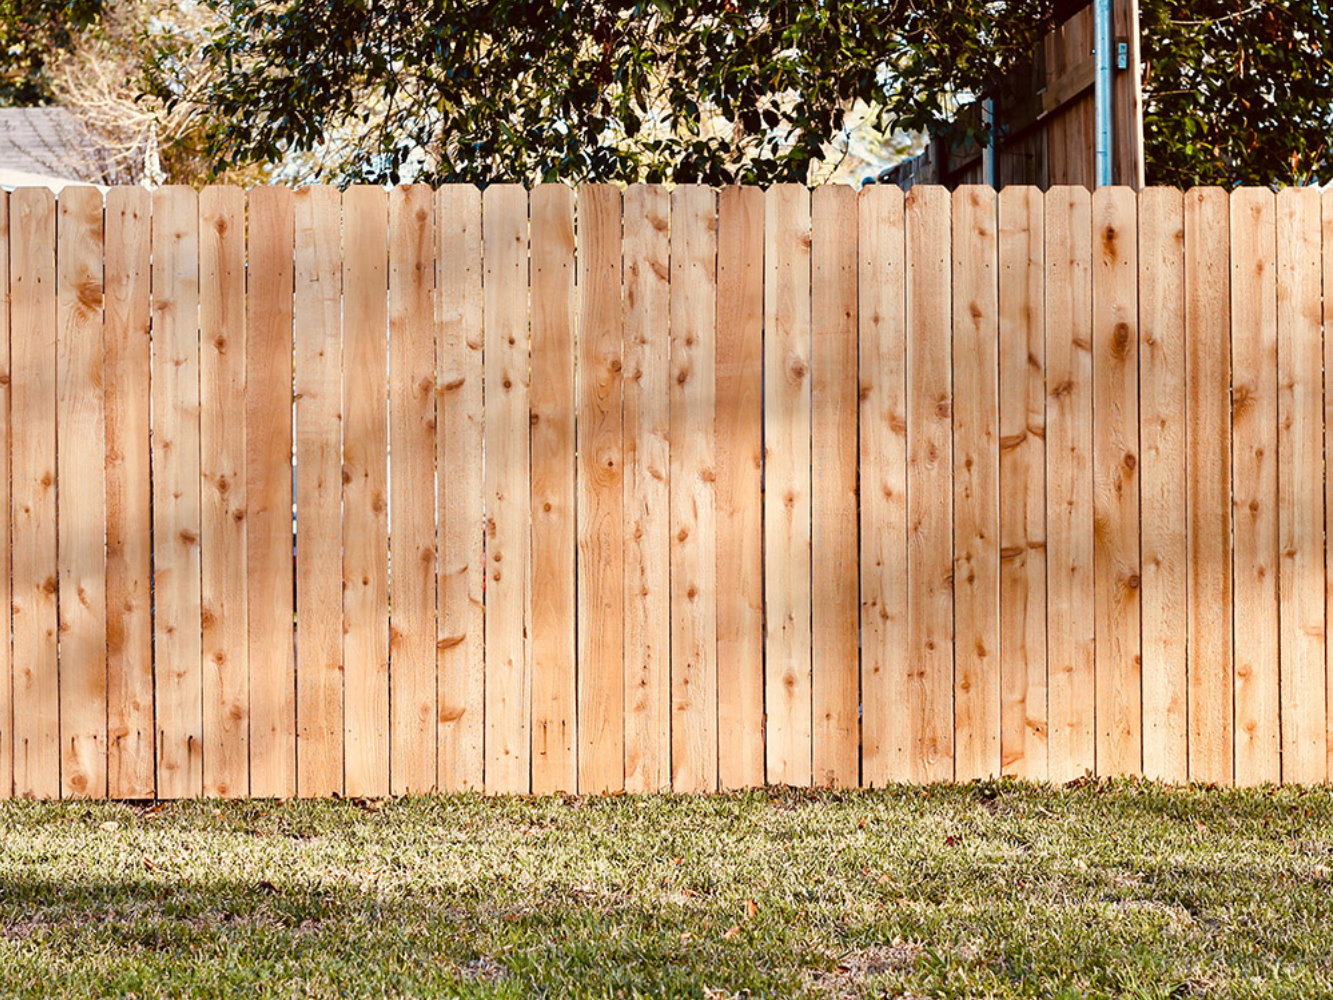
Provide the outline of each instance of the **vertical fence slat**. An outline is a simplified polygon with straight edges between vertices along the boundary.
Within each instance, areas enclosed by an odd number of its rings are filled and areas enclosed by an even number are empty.
[[[810,194],[804,186],[785,184],[772,186],[766,194],[765,237],[765,438],[765,589],[767,628],[766,661],[767,775],[770,782],[807,786],[811,782],[811,575],[810,310]]]
[[[1235,694],[1235,767],[1237,784],[1249,785],[1280,781],[1278,545],[1278,436],[1275,200],[1271,190],[1251,188],[1234,191],[1231,197],[1231,311],[1233,468],[1232,473]]]
[[[580,791],[601,792],[624,788],[624,551],[619,539],[623,528],[622,384],[623,366],[621,278],[622,255],[622,207],[620,191],[609,185],[590,185],[578,189],[578,266],[580,294],[579,360],[577,365],[579,653],[578,773]]]
[[[1322,241],[1321,251],[1323,295],[1322,323],[1324,334],[1324,412],[1324,450],[1326,462],[1333,458],[1333,191],[1325,190],[1321,197]],[[1328,584],[1333,578],[1333,544],[1329,543],[1333,529],[1333,477],[1326,474],[1324,499],[1325,555],[1325,622],[1333,621],[1333,587]],[[1325,675],[1326,699],[1327,768],[1329,774],[1333,774],[1333,642],[1325,642],[1326,671]]]
[[[340,195],[334,187],[312,186],[297,190],[295,205],[295,280],[294,313],[296,497],[296,679],[298,795],[325,796],[344,791],[344,690],[342,680],[342,565],[331,554],[341,548],[341,390],[342,372]]]
[[[1124,188],[1099,188],[1093,195],[1094,494],[1094,568],[1095,582],[1097,770],[1105,775],[1141,772],[1141,726],[1138,376],[1136,199],[1133,192]]]
[[[671,518],[671,753],[673,789],[685,792],[715,790],[718,778],[714,444],[716,333],[716,196],[710,188],[683,184],[671,194],[671,352],[670,356]]]
[[[1311,188],[1286,188],[1276,196],[1276,234],[1278,362],[1278,486],[1281,697],[1282,719],[1282,779],[1302,783],[1326,781],[1328,774],[1326,737],[1325,564],[1322,511],[1324,483],[1321,288],[1321,243],[1320,194]]]
[[[670,365],[670,194],[658,185],[632,185],[625,191],[623,260],[625,327],[624,428],[625,760],[625,786],[628,791],[653,792],[670,786],[670,407],[668,384]]]
[[[1185,266],[1187,382],[1186,404],[1187,448],[1188,573],[1186,583],[1189,678],[1189,773],[1191,780],[1230,783],[1233,778],[1233,688],[1231,635],[1218,623],[1231,620],[1230,531],[1230,395],[1229,236],[1229,204],[1225,191],[1198,187],[1185,195]]]
[[[846,185],[825,185],[812,192],[811,400],[812,620],[812,745],[814,781],[825,786],[856,786],[859,780],[859,671],[858,584],[852,569],[858,558],[857,515],[857,204],[855,191]]]
[[[1092,228],[1090,195],[1084,187],[1051,188],[1046,197],[1047,450],[1048,758],[1051,781],[1068,781],[1095,770],[1094,539],[1093,438]]]
[[[250,791],[255,796],[290,796],[296,793],[296,750],[293,545],[293,362],[294,198],[292,190],[272,187],[252,190],[249,201],[248,230],[246,374],[246,449],[248,600],[250,716]]]
[[[388,221],[386,193],[378,187],[352,186],[343,194],[344,397],[342,567],[346,707],[344,724],[346,792],[350,795],[384,795],[390,792],[389,688],[388,391]]]
[[[1148,777],[1177,782],[1187,781],[1186,652],[1186,485],[1185,428],[1180,405],[1186,396],[1183,283],[1183,199],[1178,191],[1162,189],[1145,190],[1140,196],[1139,273],[1142,525],[1143,767]]]
[[[531,192],[532,372],[531,386],[532,624],[532,792],[576,791],[577,787],[576,728],[576,560],[574,418],[574,193],[565,185],[540,185]]]
[[[249,723],[247,594],[245,442],[246,414],[235,402],[246,397],[245,365],[246,345],[245,192],[236,186],[206,187],[199,196],[200,242],[201,545],[203,750],[203,781],[206,796],[243,796],[249,793]]]
[[[913,780],[947,780],[953,777],[953,746],[952,453],[951,432],[953,397],[951,372],[952,306],[950,199],[941,188],[915,188],[906,195],[907,300],[908,494],[908,682],[903,710],[909,715],[908,774]]]
[[[395,794],[430,791],[436,786],[436,711],[435,412],[434,211],[432,192],[426,185],[396,187],[389,195],[390,411],[390,582],[391,786]]]
[[[104,524],[105,518],[103,477],[88,474],[103,466],[102,334],[104,230],[102,194],[94,187],[71,186],[61,193],[58,204],[57,459],[60,663],[61,786],[64,797],[102,797],[106,795],[106,648]]]
[[[9,307],[10,267],[9,193],[0,191],[0,323],[0,800],[13,796],[13,667],[11,637],[12,619],[10,504],[11,495],[10,457],[11,399],[10,311]]]
[[[735,185],[721,189],[718,205],[717,316],[715,419],[716,440],[717,624],[719,783],[723,789],[753,787],[764,783],[763,423],[764,197],[760,189]]]
[[[519,185],[491,185],[483,194],[485,371],[485,427],[486,571],[485,786],[492,792],[527,792],[530,778],[530,683],[528,633],[530,598],[529,402],[528,197]]]
[[[473,186],[453,185],[440,188],[436,195],[438,292],[441,326],[437,343],[439,380],[436,449],[437,454],[439,518],[437,683],[439,695],[438,738],[438,778],[441,791],[483,788],[485,685],[484,537],[485,525],[483,466],[484,429],[483,380],[482,199]]]
[[[1047,713],[1045,459],[1044,199],[1036,188],[1014,185],[999,194],[1000,426],[1000,628],[1002,705],[1001,716],[1002,767],[1005,773],[1039,781],[1047,777]]]
[[[862,648],[862,782],[878,786],[907,777],[907,721],[902,711],[907,691],[907,434],[904,200],[899,188],[875,185],[864,188],[859,197],[859,274],[858,278],[860,403],[860,557]]]
[[[153,479],[154,611],[158,795],[165,798],[199,795],[202,789],[201,591],[200,560],[201,515],[198,302],[198,209],[196,192],[186,187],[163,187],[154,192],[152,219],[153,355],[152,359],[153,429]]]
[[[1001,761],[1001,704],[999,464],[997,248],[996,195],[989,187],[965,186],[953,192],[953,373],[956,399],[953,412],[955,672],[955,769],[959,781],[1000,774]]]

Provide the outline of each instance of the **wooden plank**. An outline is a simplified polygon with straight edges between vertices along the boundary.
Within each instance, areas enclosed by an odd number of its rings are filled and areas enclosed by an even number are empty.
[[[1096,764],[1094,618],[1093,369],[1091,199],[1085,187],[1050,188],[1046,196],[1047,448],[1047,556],[1048,760],[1050,781],[1068,781],[1092,772]]]
[[[104,537],[105,511],[104,481],[87,473],[105,465],[102,397],[103,223],[102,194],[94,187],[65,188],[58,200],[57,458],[60,667],[61,790],[64,797],[105,797],[107,789],[106,760],[107,723],[105,565]]]
[[[1093,450],[1094,488],[1093,502],[1096,651],[1095,655],[1097,740],[1096,757],[1098,774],[1139,773],[1142,769],[1141,720],[1138,379],[1136,201],[1132,190],[1104,186],[1093,193],[1092,205],[1094,252],[1093,281],[1093,410],[1095,414]]]
[[[344,725],[346,794],[376,797],[390,793],[389,551],[388,412],[388,205],[385,190],[373,186],[352,186],[343,194],[343,251],[342,278],[344,305],[342,536],[344,682],[346,697]],[[432,635],[430,672],[434,672]]]
[[[859,265],[858,285],[860,402],[860,563],[862,643],[862,783],[877,786],[908,777],[907,746],[910,734],[903,708],[909,687],[907,653],[907,435],[904,198],[897,187],[870,185],[858,195]]]
[[[435,457],[436,439],[434,280],[435,235],[432,193],[425,184],[393,188],[389,195],[389,341],[390,539],[390,678],[391,788],[395,794],[428,792],[436,787],[437,736],[436,663]]]
[[[1184,336],[1183,199],[1179,191],[1166,188],[1145,190],[1139,200],[1139,304],[1141,493],[1143,712],[1143,763],[1146,776],[1178,783],[1187,780],[1186,539],[1186,459],[1184,422],[1181,418],[1181,403],[1186,393],[1186,360]]]
[[[0,191],[0,302],[5,303],[0,309],[0,799],[13,797],[13,696],[11,554],[10,510],[11,490],[10,460],[12,415],[10,409],[11,394],[10,271],[9,193]]]
[[[717,620],[719,783],[723,789],[754,787],[764,783],[764,739],[763,448],[764,194],[758,188],[733,185],[720,190],[718,207],[717,320],[715,405],[717,573]]]
[[[1323,286],[1326,291],[1323,300],[1323,327],[1325,331],[1333,331],[1333,192],[1325,191],[1321,197]],[[1333,336],[1324,336],[1324,418],[1326,463],[1333,448],[1333,383]],[[1326,544],[1333,526],[1333,477],[1325,475],[1325,590],[1326,598],[1325,621],[1333,620],[1333,587],[1327,586],[1327,581],[1333,578],[1333,545]],[[1326,728],[1328,749],[1327,764],[1329,773],[1333,775],[1333,643],[1326,643]]]
[[[341,390],[342,374],[340,193],[334,188],[321,185],[299,188],[295,197],[295,279],[294,312],[296,501],[296,632],[297,792],[303,796],[324,796],[343,792],[344,691],[342,681],[342,565],[332,554],[341,550]]]
[[[1324,524],[1323,386],[1321,376],[1323,357],[1321,301],[1322,296],[1320,195],[1314,188],[1284,188],[1276,196],[1277,327],[1278,351],[1278,496],[1282,778],[1285,782],[1320,783],[1328,778],[1326,737],[1325,558],[1322,544]]]
[[[1233,687],[1231,635],[1221,623],[1231,621],[1230,535],[1231,493],[1229,259],[1229,205],[1226,193],[1219,189],[1194,188],[1185,196],[1185,335],[1188,378],[1186,396],[1187,504],[1187,620],[1189,673],[1189,776],[1192,781],[1231,783],[1233,775]]]
[[[246,375],[246,542],[248,569],[248,652],[251,702],[250,719],[250,794],[283,797],[296,793],[296,753],[293,522],[293,366],[294,196],[290,188],[260,187],[250,192],[248,224]]]
[[[717,590],[714,431],[715,410],[717,209],[715,192],[701,185],[679,185],[671,193],[670,481],[671,497],[671,783],[674,790],[685,792],[714,791],[718,780],[716,617]]]
[[[483,194],[485,371],[485,416],[486,579],[485,788],[493,792],[527,792],[530,786],[530,677],[527,632],[530,613],[529,383],[528,206],[526,191],[519,185],[490,185]]]
[[[441,325],[437,341],[439,389],[436,449],[438,476],[438,571],[437,592],[438,780],[441,791],[483,788],[485,676],[484,551],[485,524],[482,463],[484,442],[481,194],[474,186],[450,185],[438,189],[436,206],[438,271],[437,284]]]
[[[1252,785],[1281,780],[1279,676],[1278,527],[1278,382],[1275,200],[1272,192],[1264,187],[1235,190],[1230,201],[1231,252],[1232,472],[1235,699],[1235,771],[1237,784]]]
[[[670,205],[668,190],[658,185],[631,185],[624,194],[624,246],[623,251],[625,372],[624,389],[624,468],[625,786],[628,791],[653,792],[669,788],[670,776],[670,439],[669,367],[670,363],[669,239]]]
[[[1047,775],[1047,717],[1045,459],[1045,366],[1044,201],[1036,187],[1014,186],[999,195],[1000,534],[1001,755],[1003,772],[1031,780],[1044,780]]]
[[[576,725],[577,715],[575,627],[576,565],[574,414],[575,408],[574,363],[574,197],[567,185],[540,185],[531,191],[532,373],[531,389],[532,625],[532,790],[536,793],[577,791]]]
[[[204,794],[211,796],[246,796],[249,788],[249,724],[245,452],[246,432],[244,408],[235,404],[246,396],[245,349],[246,335],[245,192],[237,187],[209,186],[200,193],[200,266],[201,526],[202,662]]]
[[[153,193],[152,325],[154,618],[157,738],[157,794],[164,798],[199,795],[203,788],[202,761],[201,583],[200,554],[201,518],[198,287],[199,242],[197,194],[189,187],[161,187]]]
[[[915,186],[905,197],[907,325],[908,597],[907,687],[904,705],[910,734],[907,749],[907,777],[916,781],[950,780],[954,774],[953,722],[952,479],[951,281],[950,200],[945,189]]]
[[[999,314],[997,268],[997,199],[992,188],[964,185],[954,191],[952,249],[954,277],[952,362],[956,401],[953,409],[954,561],[954,614],[956,638],[954,691],[955,767],[958,781],[999,775],[1001,761],[1000,533]],[[1019,406],[1025,404],[1025,394],[1019,391]]]
[[[620,191],[606,184],[579,188],[579,257],[580,315],[577,402],[578,452],[579,708],[579,787],[584,792],[600,792],[624,788],[624,735],[623,595],[622,366],[621,260],[622,212]]]
[[[831,572],[812,572],[812,752],[815,783],[827,786],[856,786],[859,781],[859,599],[857,575],[847,571],[858,559],[857,518],[857,204],[855,191],[847,185],[825,185],[812,192],[811,403],[812,558]]]
[[[808,785],[812,778],[811,735],[811,408],[809,371],[811,366],[810,281],[811,221],[809,191],[802,185],[780,184],[766,192],[765,237],[765,543],[765,591],[768,627],[766,650],[767,775],[770,783]]]

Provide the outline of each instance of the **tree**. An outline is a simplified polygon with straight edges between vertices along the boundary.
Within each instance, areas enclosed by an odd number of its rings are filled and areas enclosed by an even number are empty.
[[[19,106],[49,103],[52,98],[48,68],[50,61],[69,49],[78,33],[101,19],[103,0],[0,0],[0,51],[4,56],[4,63],[0,65],[0,106],[14,105]]]

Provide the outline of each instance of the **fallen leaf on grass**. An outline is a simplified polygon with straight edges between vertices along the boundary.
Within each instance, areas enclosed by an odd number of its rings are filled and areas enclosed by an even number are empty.
[[[752,899],[746,901],[746,914],[747,918],[752,919],[756,917],[759,911],[759,907],[756,901]]]
[[[741,929],[739,925],[733,925],[723,932],[721,936],[723,940],[730,940],[736,937],[740,934]]]
[[[161,870],[159,866],[150,858],[148,856],[144,856],[142,860],[145,868],[151,872],[156,872]]]

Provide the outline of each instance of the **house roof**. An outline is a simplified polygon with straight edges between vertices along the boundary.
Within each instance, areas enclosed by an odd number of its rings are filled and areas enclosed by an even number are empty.
[[[58,107],[33,107],[29,108],[0,108],[0,177],[7,178],[3,186],[12,186],[14,178],[24,178],[17,183],[72,184],[104,182],[105,172],[97,148],[75,116],[66,109]]]

